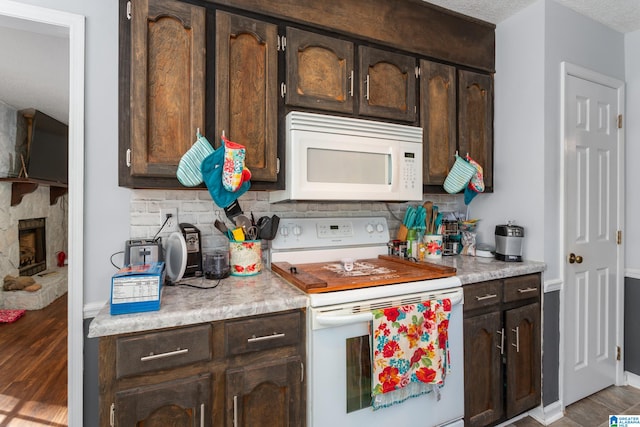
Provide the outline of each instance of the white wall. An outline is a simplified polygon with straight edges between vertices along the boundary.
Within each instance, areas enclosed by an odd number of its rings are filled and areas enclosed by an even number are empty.
[[[117,169],[118,139],[118,6],[117,0],[101,1],[69,0],[20,0],[20,2],[86,16],[85,53],[85,146],[84,283],[84,304],[95,302],[104,303],[113,271],[109,260],[112,253],[122,250],[129,233],[129,200],[131,191],[118,187]]]
[[[542,235],[544,228],[543,210],[545,201],[542,183],[543,179],[544,131],[545,122],[544,101],[544,1],[539,1],[499,24],[496,29],[495,117],[494,122],[494,192],[477,196],[470,204],[470,217],[480,218],[478,241],[494,244],[495,226],[513,220],[525,229],[523,254],[527,259],[544,260],[543,242]]]
[[[626,223],[624,232],[626,276],[640,278],[640,236],[640,223],[638,216],[640,209],[640,193],[636,185],[640,180],[640,169],[635,161],[640,158],[640,123],[637,119],[640,112],[640,30],[626,35],[625,40],[626,74],[626,118],[625,123],[626,141],[626,163],[625,167],[627,187],[626,198]]]
[[[482,234],[493,233],[489,226],[511,218],[525,227],[525,243],[523,251],[526,258],[544,261],[547,265],[545,281],[561,281],[563,256],[560,252],[560,225],[562,221],[560,207],[560,155],[561,151],[560,130],[560,62],[567,61],[624,81],[624,35],[551,0],[540,0],[499,24],[496,30],[495,121],[495,153],[494,172],[496,184],[495,194],[477,197],[471,204],[472,216],[483,218],[481,229]]]

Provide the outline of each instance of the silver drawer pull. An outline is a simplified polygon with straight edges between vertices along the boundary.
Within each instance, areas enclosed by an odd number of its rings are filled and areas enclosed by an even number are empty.
[[[149,361],[164,358],[176,356],[188,353],[189,349],[185,348],[186,349],[177,349],[177,350],[164,353],[156,354],[151,354],[147,356],[144,356],[140,358],[141,362]]]
[[[525,289],[518,288],[518,292],[521,293],[521,294],[531,292],[536,291],[539,289],[536,287],[529,287]]]
[[[516,342],[514,345],[512,342],[512,346],[516,348],[516,352],[520,353],[519,352],[519,327],[514,328],[516,329],[512,329],[512,333],[513,331],[515,334]]]
[[[249,343],[262,341],[276,339],[285,337],[285,333],[279,333],[275,332],[271,335],[257,337],[254,335],[250,338],[247,339],[247,343],[248,341]]]
[[[497,294],[487,294],[483,296],[477,296],[475,297],[477,301],[488,300],[486,299],[496,298],[497,296]]]

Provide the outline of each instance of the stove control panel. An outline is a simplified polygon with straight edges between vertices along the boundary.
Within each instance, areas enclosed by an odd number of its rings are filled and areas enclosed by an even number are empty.
[[[386,245],[390,237],[386,217],[341,217],[339,218],[282,218],[279,223],[278,233],[271,243],[271,249],[288,249],[327,248],[368,245]]]

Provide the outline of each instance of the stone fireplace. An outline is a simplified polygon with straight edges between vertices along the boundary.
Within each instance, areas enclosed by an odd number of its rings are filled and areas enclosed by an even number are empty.
[[[46,246],[46,218],[20,219],[18,223],[19,247],[19,276],[31,276],[47,269]]]

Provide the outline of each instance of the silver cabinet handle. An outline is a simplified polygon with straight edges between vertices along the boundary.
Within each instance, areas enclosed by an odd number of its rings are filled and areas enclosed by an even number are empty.
[[[276,339],[285,337],[285,333],[279,333],[275,332],[271,335],[257,337],[254,335],[250,338],[247,339],[248,344],[249,343],[262,341]]]
[[[349,94],[352,98],[354,95],[354,70],[351,70],[350,77],[349,75],[350,85],[350,89]]]
[[[140,358],[141,362],[151,361],[152,360],[164,358],[171,357],[188,353],[189,349],[185,348],[186,349],[177,349],[177,350],[164,353],[156,354],[151,354],[147,356],[144,356]]]
[[[477,301],[480,301],[495,298],[497,297],[497,294],[487,294],[483,296],[477,296],[475,297]]]
[[[512,332],[515,332],[516,336],[516,342],[514,345],[512,342],[512,346],[516,347],[516,352],[520,353],[519,352],[519,327],[514,328],[516,329],[512,329]]]
[[[370,95],[369,90],[370,77],[367,73],[366,80],[366,100],[369,100]]]
[[[536,287],[530,287],[523,289],[520,288],[519,287],[518,292],[522,294],[522,293],[526,293],[536,291],[539,289]]]
[[[237,400],[237,395],[234,395],[233,400],[233,426],[236,427],[238,426],[237,415],[238,415]]]
[[[204,424],[205,418],[205,414],[204,416],[205,410],[205,404],[203,403],[201,403],[200,408],[201,413],[200,414],[200,426],[203,427],[204,427],[205,423]]]
[[[500,349],[500,354],[503,355],[504,353],[504,329],[502,329],[498,331],[495,332],[500,335],[500,345],[499,345],[496,347]]]

